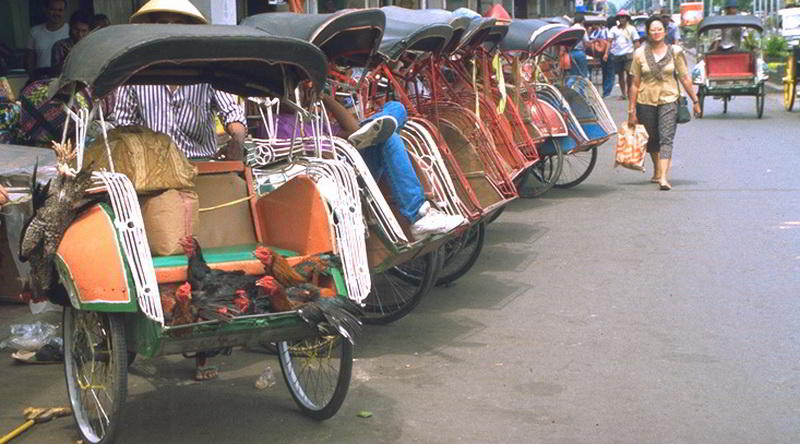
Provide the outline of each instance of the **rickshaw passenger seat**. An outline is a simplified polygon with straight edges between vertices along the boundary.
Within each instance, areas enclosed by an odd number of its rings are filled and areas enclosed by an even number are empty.
[[[207,263],[211,264],[232,262],[236,262],[256,260],[252,253],[259,245],[258,243],[252,243],[226,247],[203,248],[203,255]],[[153,257],[153,261],[155,269],[173,267],[186,267],[188,264],[188,258],[182,254],[177,255]],[[270,246],[272,250],[285,257],[294,257],[299,255],[297,252]]]
[[[711,53],[706,55],[706,70],[708,78],[717,79],[726,79],[749,78],[755,75],[753,54],[749,52],[725,52],[723,53]]]

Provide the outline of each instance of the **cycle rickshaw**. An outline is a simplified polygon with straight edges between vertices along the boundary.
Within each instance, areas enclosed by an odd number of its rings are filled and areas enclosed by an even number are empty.
[[[765,66],[760,53],[760,38],[764,30],[760,18],[750,15],[736,15],[734,16],[710,16],[702,20],[698,26],[697,33],[702,44],[702,61],[693,72],[693,82],[698,85],[698,97],[701,110],[700,115],[702,119],[705,99],[709,96],[723,99],[723,113],[727,113],[728,103],[734,96],[754,96],[757,116],[761,118],[763,114],[766,91],[765,86],[766,77],[763,72]]]
[[[245,345],[255,340],[276,343],[281,369],[294,401],[305,415],[320,420],[334,416],[345,399],[351,375],[353,346],[339,330],[305,322],[297,310],[230,315],[225,319],[200,317],[177,326],[166,321],[160,297],[187,280],[187,256],[154,256],[151,252],[137,194],[130,177],[114,171],[112,157],[120,154],[102,143],[93,145],[107,155],[111,171],[92,171],[93,185],[88,191],[99,202],[78,214],[62,236],[54,262],[59,280],[69,298],[64,311],[65,370],[70,403],[83,440],[94,443],[112,441],[121,427],[120,418],[126,396],[127,368],[133,358],[208,351]],[[341,193],[331,193],[320,184],[320,177],[336,182],[336,189],[346,189],[346,181],[356,182],[346,165],[308,165],[307,175],[299,175],[270,194],[258,194],[252,170],[239,161],[194,161],[195,183],[201,209],[197,237],[203,245],[205,258],[211,269],[261,276],[266,268],[251,252],[260,245],[268,245],[291,265],[322,255],[334,256],[327,274],[318,281],[319,287],[336,296],[361,302],[369,288],[369,274],[353,268],[355,262],[346,256],[360,256],[347,239],[363,229],[360,205]],[[86,86],[99,98],[121,86],[131,84],[182,85],[205,82],[236,95],[286,99],[301,81],[309,85],[309,94],[318,94],[325,82],[326,58],[318,48],[297,39],[271,36],[252,28],[208,25],[143,25],[115,25],[90,34],[75,46],[53,88],[75,91]],[[77,172],[93,166],[82,164],[86,129],[95,118],[103,122],[103,109],[71,113],[77,148]],[[209,226],[206,215],[217,212],[226,223]],[[214,241],[227,229],[230,240]]]
[[[797,94],[798,72],[798,67],[800,67],[800,45],[796,45],[792,47],[792,51],[787,59],[785,75],[783,79],[784,106],[785,110],[792,111]]]

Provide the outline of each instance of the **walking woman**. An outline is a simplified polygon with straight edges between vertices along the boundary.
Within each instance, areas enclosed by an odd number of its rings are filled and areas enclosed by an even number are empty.
[[[665,44],[666,26],[661,16],[653,16],[646,22],[647,42],[635,51],[632,67],[633,81],[629,95],[628,118],[629,125],[634,126],[637,122],[643,124],[649,136],[647,147],[654,165],[654,174],[650,181],[659,184],[660,189],[665,191],[671,189],[668,177],[671,165],[673,142],[677,125],[678,100],[680,96],[679,80],[693,102],[693,110],[696,117],[700,112],[698,100],[691,83],[683,49],[678,46]]]

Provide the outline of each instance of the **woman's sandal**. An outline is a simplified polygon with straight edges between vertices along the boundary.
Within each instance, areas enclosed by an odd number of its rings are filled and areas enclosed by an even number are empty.
[[[215,379],[219,376],[219,371],[217,366],[206,366],[204,367],[197,367],[194,380],[199,381],[205,381]]]
[[[666,182],[662,182],[664,183],[659,183],[659,189],[663,191],[668,191],[672,188],[670,184]]]

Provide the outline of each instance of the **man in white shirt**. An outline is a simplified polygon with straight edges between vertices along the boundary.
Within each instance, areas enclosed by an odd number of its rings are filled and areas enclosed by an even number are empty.
[[[609,39],[611,43],[610,53],[614,70],[619,75],[619,85],[622,92],[622,99],[626,101],[628,91],[631,86],[633,78],[630,74],[631,65],[633,60],[633,53],[638,44],[639,36],[638,32],[634,26],[630,24],[630,14],[624,9],[617,14],[618,24],[609,31]]]
[[[43,24],[38,25],[31,28],[30,34],[27,45],[27,51],[25,63],[30,80],[37,80],[50,75],[51,59],[51,53],[54,43],[58,41],[69,37],[69,28],[64,20],[66,4],[65,0],[47,0],[46,13],[47,21]]]

